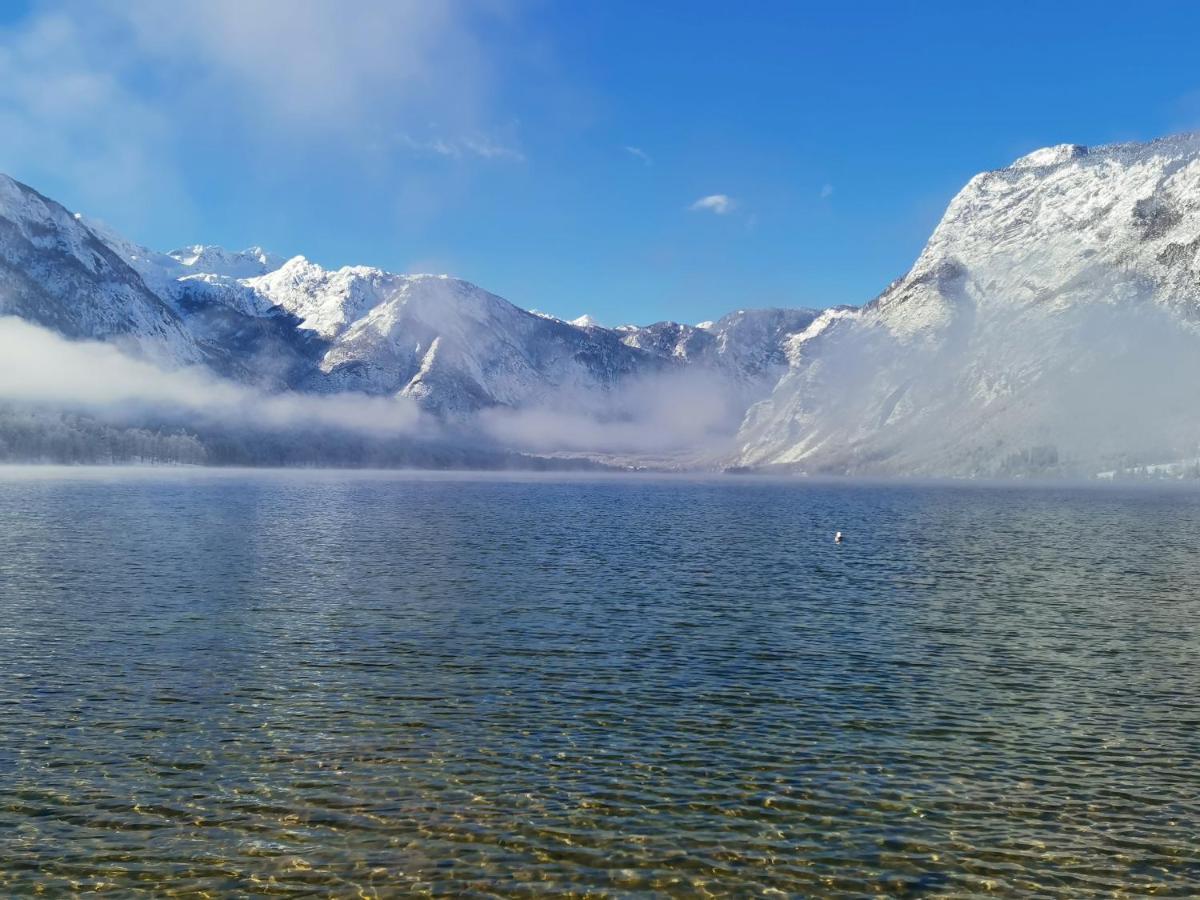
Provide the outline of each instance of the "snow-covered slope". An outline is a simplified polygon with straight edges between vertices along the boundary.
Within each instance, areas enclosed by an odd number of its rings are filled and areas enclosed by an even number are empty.
[[[660,370],[662,361],[623,345],[617,335],[604,329],[578,327],[559,320],[527,312],[465,281],[444,276],[395,274],[362,266],[328,271],[298,256],[273,272],[245,283],[272,304],[296,317],[301,327],[329,343],[306,387],[316,390],[348,390],[413,397],[427,409],[445,413],[465,413],[496,405],[519,406],[537,402],[551,391],[604,390],[623,377]]]
[[[97,235],[57,203],[9,177],[0,175],[0,315],[15,315],[75,338],[96,338],[120,343],[129,350],[162,362],[174,364],[201,362],[207,355],[173,310]]]
[[[166,254],[133,243],[104,223],[76,213],[75,219],[84,225],[140,276],[143,283],[172,310],[192,337],[206,349],[208,364],[221,374],[272,389],[291,387],[307,378],[325,347],[311,333],[300,330],[299,321],[248,285],[251,279],[281,267],[282,259],[256,247],[235,253],[216,246],[196,245]]]
[[[1200,137],[1192,134],[1149,143],[1094,148],[1066,145],[1035,151],[1003,169],[978,175],[955,197],[912,270],[862,310],[828,311],[788,344],[790,367],[769,398],[750,409],[739,435],[742,465],[781,465],[807,471],[996,475],[1035,473],[1085,474],[1126,464],[1196,455],[1200,423],[1194,388],[1200,365]]]

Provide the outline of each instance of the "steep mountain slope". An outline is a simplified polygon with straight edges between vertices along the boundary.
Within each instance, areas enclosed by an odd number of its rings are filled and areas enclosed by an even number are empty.
[[[220,374],[269,389],[285,389],[308,379],[326,345],[310,332],[300,330],[300,321],[246,285],[246,279],[270,272],[282,265],[283,260],[255,246],[237,253],[213,246],[197,245],[163,254],[130,241],[105,224],[77,214],[75,218],[83,224],[140,276],[144,284],[173,311],[193,338],[206,348],[208,365]]]
[[[788,344],[790,367],[769,398],[751,409],[740,431],[740,465],[779,465],[806,471],[995,475],[1041,473],[1087,474],[1135,461],[1155,462],[1195,455],[1200,435],[1194,385],[1200,369],[1200,136],[1190,135],[1153,142],[1095,148],[1066,145],[1039,150],[1000,170],[978,175],[956,196],[912,270],[861,311],[828,311]]]
[[[173,364],[202,362],[208,356],[167,303],[154,293],[122,258],[62,206],[9,177],[0,175],[0,315],[15,315],[75,338],[95,338],[120,343],[133,352]]]

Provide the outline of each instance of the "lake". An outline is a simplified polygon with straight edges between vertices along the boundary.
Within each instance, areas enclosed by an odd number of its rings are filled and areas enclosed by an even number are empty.
[[[1200,894],[1200,490],[827,483],[746,478],[564,477],[176,470],[0,469],[0,894],[108,889],[117,894],[441,895],[849,895]]]

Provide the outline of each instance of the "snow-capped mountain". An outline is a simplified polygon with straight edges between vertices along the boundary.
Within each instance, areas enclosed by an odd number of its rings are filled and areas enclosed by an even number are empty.
[[[165,367],[204,364],[225,376],[266,388],[328,394],[355,392],[412,399],[426,410],[463,423],[485,410],[545,410],[546,415],[508,423],[544,433],[550,421],[617,423],[626,431],[700,418],[699,435],[742,420],[728,464],[816,472],[994,475],[1117,472],[1194,459],[1200,448],[1194,384],[1200,381],[1200,135],[1140,144],[1049,147],[972,179],[954,199],[913,268],[863,308],[740,310],[714,322],[604,328],[587,316],[571,321],[524,310],[474,285],[448,276],[398,274],[360,265],[328,270],[300,256],[285,260],[256,247],[236,253],[203,244],[166,253],[148,250],[7,178],[0,178],[0,314],[18,315],[71,337],[112,341]],[[715,441],[689,460],[711,459]],[[674,375],[704,374],[683,386]]]
[[[186,331],[205,351],[205,362],[220,374],[272,389],[286,388],[302,382],[312,371],[324,347],[310,333],[299,330],[299,321],[245,284],[246,280],[280,267],[282,260],[257,247],[234,253],[219,247],[198,245],[166,253],[149,249],[126,239],[104,223],[76,213],[75,218],[131,268],[138,278],[175,316]],[[175,365],[192,361],[177,357]]]
[[[244,282],[249,289],[297,318],[301,330],[313,332],[328,345],[304,387],[315,390],[357,391],[412,397],[427,409],[443,413],[467,413],[495,405],[518,406],[533,403],[552,391],[603,390],[625,376],[656,371],[663,361],[625,346],[617,335],[604,329],[584,328],[524,310],[465,281],[446,276],[397,274],[362,266],[329,271],[298,256],[267,275]]]
[[[74,338],[89,337],[112,341],[153,359],[177,364],[201,362],[208,354],[165,301],[151,290],[109,245],[57,203],[6,176],[0,175],[0,315],[15,315]]]
[[[81,219],[151,287],[197,339],[227,352],[212,363],[222,373],[267,386],[321,392],[355,391],[412,398],[431,412],[461,414],[496,405],[518,406],[563,389],[602,390],[625,375],[658,370],[663,361],[625,346],[616,334],[605,329],[580,328],[549,317],[529,313],[469,283],[444,276],[402,275],[360,265],[330,271],[299,256],[285,261],[256,247],[237,253],[200,245],[164,254],[133,244],[101,224]]]
[[[769,398],[751,408],[739,434],[741,465],[778,465],[805,471],[990,475],[1101,471],[1133,462],[1156,462],[1195,456],[1200,439],[1200,417],[1195,386],[1200,364],[1200,135],[1158,141],[1093,148],[1065,145],[1037,150],[1003,169],[977,175],[954,199],[912,270],[861,310],[828,310],[786,344],[790,367]]]
[[[240,252],[200,244],[165,253],[137,245],[103,223],[68,211],[7,177],[0,184],[0,272],[0,308],[76,338],[133,341],[137,351],[168,367],[205,363],[220,374],[270,389],[325,393],[354,392],[411,398],[428,411],[461,418],[486,408],[576,404],[642,378],[699,367],[720,376],[742,407],[766,394],[787,364],[783,346],[788,334],[806,327],[816,313],[809,310],[740,311],[702,329],[673,323],[608,330],[586,316],[571,322],[520,308],[468,282],[446,276],[397,274],[362,265],[329,270],[299,256],[284,260],[256,246]]]

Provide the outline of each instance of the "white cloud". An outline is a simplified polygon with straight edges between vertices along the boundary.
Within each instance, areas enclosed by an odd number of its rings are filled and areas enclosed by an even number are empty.
[[[624,150],[631,155],[639,160],[645,165],[649,166],[653,165],[653,159],[646,151],[641,148],[634,146],[625,146]]]
[[[822,186],[820,193],[820,199],[827,199],[833,196],[834,192],[833,184],[827,183]]]
[[[170,116],[126,88],[118,66],[100,63],[97,44],[109,44],[119,57],[121,37],[96,22],[87,26],[63,11],[48,11],[9,31],[0,31],[0,171],[43,182],[55,179],[71,182],[79,199],[102,205],[110,212],[133,212],[150,195],[163,204],[182,204],[183,187],[175,173],[161,163],[173,131]]]
[[[259,165],[310,172],[315,162],[377,170],[395,156],[397,134],[410,135],[429,152],[465,160],[521,160],[512,117],[495,116],[506,71],[498,56],[506,48],[483,39],[497,21],[508,21],[509,0],[465,4],[435,0],[361,0],[349,5],[333,0],[174,0],[45,0],[0,33],[0,168],[36,184],[70,183],[75,202],[90,204],[119,219],[152,196],[157,206],[177,204],[191,176],[182,161],[190,145],[226,157],[229,166]]]
[[[189,100],[215,107],[235,106],[250,110],[253,118],[308,134],[329,133],[338,125],[394,127],[396,118],[427,121],[430,115],[455,117],[447,129],[475,120],[487,100],[489,82],[495,74],[477,29],[487,17],[473,12],[481,7],[429,0],[358,0],[352,6],[333,0],[254,0],[181,0],[168,4],[152,0],[106,0],[104,10],[131,30],[139,50],[171,77],[174,92],[191,87]]]
[[[694,211],[709,211],[719,215],[724,215],[733,211],[737,204],[730,196],[723,194],[714,194],[702,197],[690,205],[689,210]]]

